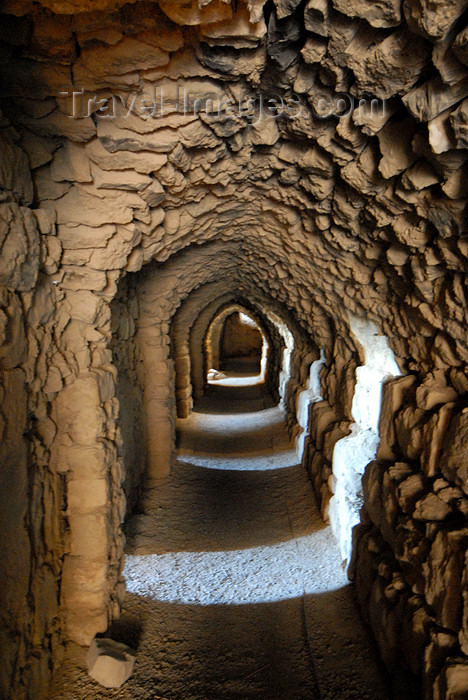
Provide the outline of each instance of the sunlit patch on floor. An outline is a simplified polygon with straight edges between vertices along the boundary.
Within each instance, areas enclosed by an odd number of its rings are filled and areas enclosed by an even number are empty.
[[[340,561],[329,529],[325,528],[306,536],[268,546],[228,551],[188,552],[127,556],[124,573],[129,591],[155,600],[188,604],[238,604],[272,602],[335,590],[347,584],[346,576],[340,567]]]
[[[270,455],[251,456],[247,455],[242,457],[242,471],[262,471],[279,469],[297,466],[297,454],[295,450],[290,449]],[[238,456],[212,455],[202,455],[190,453],[186,454],[182,453],[178,461],[181,464],[197,466],[212,469],[232,471],[239,471],[240,459]]]

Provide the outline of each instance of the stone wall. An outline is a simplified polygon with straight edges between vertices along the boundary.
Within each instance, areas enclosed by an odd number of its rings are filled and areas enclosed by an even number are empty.
[[[205,392],[207,370],[214,365],[211,343],[208,339],[211,325],[228,310],[238,308],[238,303],[234,303],[233,296],[236,292],[226,293],[226,283],[215,282],[201,286],[186,298],[174,315],[170,329],[172,356],[174,360],[177,414],[181,418],[186,417],[191,411],[195,398],[201,398]],[[276,346],[272,341],[272,353],[267,366],[266,380],[275,392],[277,387]],[[274,331],[267,320],[269,338]]]
[[[355,581],[359,603],[378,643],[382,657],[396,680],[396,692],[405,692],[405,688],[423,688],[423,696],[428,698],[463,697],[466,662],[466,554],[468,547],[466,516],[468,507],[466,481],[463,471],[467,446],[463,421],[466,410],[466,376],[458,370],[449,373],[439,370],[425,376],[424,381],[415,372],[384,383],[379,429],[380,443],[376,459],[368,465],[363,478],[361,524],[354,532],[354,554],[349,576]],[[331,377],[335,387],[342,385],[341,413],[336,412],[337,399],[313,403],[305,460],[321,504],[323,516],[327,518],[329,501],[336,484],[332,466],[334,448],[338,440],[349,432],[352,425],[351,402],[354,386],[355,359],[343,365],[339,381],[324,369],[322,373],[322,391],[326,396]]]
[[[46,0],[36,3],[9,1],[2,5],[1,31],[2,229],[1,302],[5,438],[3,446],[3,488],[14,495],[3,518],[8,524],[1,580],[10,613],[3,619],[5,656],[2,677],[4,695],[14,682],[14,698],[43,695],[50,658],[58,659],[60,638],[87,644],[118,612],[122,591],[124,489],[133,508],[140,471],[159,477],[171,467],[175,416],[174,371],[169,327],[179,306],[202,285],[221,283],[225,294],[258,301],[262,312],[293,330],[292,375],[278,377],[292,429],[298,400],[319,347],[324,353],[320,400],[311,405],[306,462],[324,511],[334,487],[331,469],[334,446],[351,429],[356,368],[362,364],[362,353],[350,330],[350,314],[370,320],[385,334],[403,375],[385,388],[377,459],[366,471],[361,536],[357,539],[353,569],[360,599],[389,667],[405,666],[424,683],[426,698],[454,698],[466,691],[466,542],[462,520],[466,507],[466,401],[467,391],[466,192],[467,58],[464,2],[299,2],[145,2]],[[138,95],[164,89],[164,114],[147,115]],[[275,94],[287,108],[272,116],[260,111],[258,96]],[[367,98],[367,107],[338,116],[341,97]],[[139,412],[159,430],[134,434],[128,425]],[[142,462],[129,460],[131,445],[146,441]],[[204,109],[206,96],[225,102],[218,115]],[[189,345],[203,325],[194,320]],[[129,342],[136,313],[139,320],[134,342]],[[185,89],[187,110],[178,105],[181,89]],[[226,100],[242,101],[229,111]]]
[[[220,350],[222,361],[233,359],[246,357],[247,358],[251,357],[260,364],[263,343],[261,334],[257,328],[251,324],[242,321],[238,313],[227,318],[223,330]]]
[[[219,297],[212,300],[199,314],[190,330],[189,337],[189,346],[191,362],[190,372],[191,376],[191,382],[194,400],[202,398],[204,394],[206,383],[206,372],[210,359],[208,353],[208,348],[205,347],[207,334],[212,323],[225,305],[232,303],[232,294],[223,294],[224,285],[222,285]]]
[[[124,468],[124,481],[123,486],[126,499],[126,513],[127,517],[137,506],[141,493],[141,485],[144,478],[146,467],[144,447],[146,440],[143,400],[143,389],[138,370],[140,358],[135,338],[139,315],[138,298],[136,292],[135,275],[129,275],[120,282],[118,292],[111,303],[112,321],[112,338],[111,345],[113,362],[117,370],[116,394],[119,404],[120,452]]]
[[[312,403],[309,421],[309,434],[305,446],[304,462],[307,468],[325,520],[328,520],[328,508],[330,499],[334,492],[332,461],[335,444],[342,438],[349,434],[353,420],[351,411],[355,384],[355,373],[359,360],[356,350],[354,352],[340,337],[334,343],[331,357],[326,358],[320,374],[321,400]]]
[[[411,374],[387,385],[380,429],[387,439],[381,446],[377,459],[367,467],[363,482],[365,505],[363,524],[356,542],[355,578],[359,597],[388,666],[394,669],[404,664],[416,677],[423,676],[425,697],[431,697],[432,687],[436,698],[463,696],[465,686],[456,692],[456,683],[466,676],[468,615],[466,589],[468,489],[464,472],[466,461],[466,402],[451,383],[445,382],[445,372],[436,372],[422,380]]]
[[[197,338],[195,342],[191,343],[191,336],[194,324],[211,304],[219,305],[226,297],[224,285],[215,282],[208,285],[204,285],[187,297],[174,316],[171,326],[171,345],[175,368],[175,377],[177,416],[183,418],[187,417],[193,408],[195,394],[200,398],[204,392],[206,381],[206,374],[204,364],[203,337]],[[197,371],[197,389],[195,386],[194,375]],[[217,298],[221,294],[222,298],[221,302]]]
[[[252,316],[259,330],[255,331],[254,342],[259,343],[254,351],[254,357],[257,361],[258,374],[264,374],[265,380],[272,389],[274,396],[277,391],[279,367],[281,363],[282,345],[280,335],[272,322],[265,316],[261,319],[262,313],[259,308]],[[248,306],[232,303],[223,305],[211,319],[202,342],[205,356],[204,365],[206,372],[211,368],[222,371],[223,357],[223,344],[225,340],[225,332],[229,319],[242,313],[247,314],[247,307],[251,305],[247,302],[243,302]],[[236,338],[235,345],[230,347],[235,351],[228,358],[238,357],[236,347],[240,347],[244,357],[252,354],[251,338],[250,334],[244,335],[242,327],[237,334],[235,329]],[[255,364],[251,364],[252,372],[255,368]]]
[[[0,261],[0,381],[1,403],[0,479],[2,490],[0,561],[0,645],[2,660],[0,675],[0,696],[9,697],[10,688],[14,686],[17,700],[46,692],[50,676],[50,658],[60,659],[59,575],[65,544],[63,514],[66,508],[64,479],[50,463],[50,448],[57,428],[50,418],[50,403],[60,378],[56,356],[61,332],[54,314],[59,295],[47,276],[55,268],[60,247],[56,240],[53,222],[46,212],[32,209],[33,191],[28,159],[19,146],[19,134],[6,118],[2,118],[0,133],[2,156],[0,219],[1,256]]]

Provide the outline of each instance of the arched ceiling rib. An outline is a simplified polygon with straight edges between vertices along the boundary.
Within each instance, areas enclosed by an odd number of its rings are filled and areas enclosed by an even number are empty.
[[[405,4],[402,13],[392,3],[351,5],[340,1],[318,4],[274,2],[263,15],[263,3],[182,3],[153,2],[80,4],[80,14],[74,0],[46,0],[34,6],[10,4],[16,16],[6,20],[4,37],[2,107],[18,131],[6,133],[14,159],[27,152],[34,178],[15,190],[18,204],[35,205],[57,222],[59,284],[75,289],[84,266],[98,292],[126,270],[134,272],[153,259],[162,263],[195,244],[211,254],[205,261],[217,275],[244,287],[246,296],[260,291],[280,304],[325,347],[337,332],[349,338],[348,313],[364,313],[377,322],[399,357],[431,367],[436,353],[441,366],[459,364],[467,359],[464,270],[468,254],[464,230],[466,139],[467,62],[463,47],[461,6],[455,3],[445,15],[438,6]],[[256,98],[273,94],[286,99],[297,94],[297,110],[270,120],[237,109],[214,116],[194,109],[196,97]],[[164,89],[166,113],[155,117],[133,110],[111,119],[99,112],[99,100],[113,93],[131,105],[136,94]],[[317,101],[321,96],[333,101],[342,93],[388,100],[377,114],[357,110],[346,117],[318,118]],[[71,82],[97,97],[88,114],[76,119],[66,115],[67,100],[57,92]],[[178,88],[191,95],[187,113],[175,111]]]
[[[184,305],[194,303],[195,314],[198,305],[208,301],[231,299],[238,300],[256,313],[266,317],[270,310],[294,329],[296,315],[294,303],[288,302],[287,292],[283,290],[286,303],[272,293],[262,276],[255,273],[257,268],[244,256],[237,246],[217,241],[203,245],[190,246],[161,264],[154,262],[143,269],[139,278],[144,288],[146,283],[158,289],[159,301],[171,309],[170,315],[184,313]]]

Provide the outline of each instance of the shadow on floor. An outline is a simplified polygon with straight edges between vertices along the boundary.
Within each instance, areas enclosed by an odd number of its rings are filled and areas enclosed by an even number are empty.
[[[270,454],[294,449],[285,426],[285,414],[281,407],[267,404],[262,398],[261,404],[247,402],[234,399],[212,399],[208,396],[204,401],[204,405],[193,411],[189,417],[177,420],[177,445],[182,455],[188,452],[206,455],[224,455],[244,457],[246,455]],[[223,393],[227,389],[227,397],[232,396],[234,389],[226,387],[217,387]],[[278,467],[282,464],[279,454]]]
[[[312,492],[304,487],[308,483],[305,475],[300,467],[260,471],[217,470],[179,463],[174,466],[170,477],[155,483],[154,488],[147,491],[144,513],[135,515],[126,523],[127,552],[131,554],[147,554],[171,552],[197,552],[235,550],[287,541],[291,539],[291,512],[294,518],[294,531],[296,536],[305,536],[326,527],[316,511]]]
[[[133,676],[119,689],[107,691],[89,678],[84,669],[84,651],[70,648],[49,700],[256,700],[385,700],[392,697],[367,631],[358,614],[353,593],[341,565],[341,557],[329,527],[323,523],[314,503],[310,482],[301,466],[285,467],[284,460],[291,447],[281,410],[277,407],[249,412],[233,399],[233,387],[216,387],[208,411],[179,422],[184,452],[211,460],[211,466],[178,462],[167,478],[152,483],[145,496],[143,514],[133,516],[127,524],[127,552],[124,573],[128,587],[121,619],[108,633],[139,649]],[[412,700],[411,686],[403,684],[405,695],[392,693],[395,700]],[[213,447],[222,452],[220,469],[213,468]],[[256,386],[248,388],[253,401],[265,399]]]
[[[232,428],[228,431],[226,425],[222,432],[218,432],[215,427],[211,427],[207,422],[201,427],[196,424],[194,414],[189,418],[185,420],[193,422],[184,426],[184,435],[177,438],[177,447],[184,452],[189,451],[197,454],[224,455],[240,455],[244,456],[264,454],[268,452],[278,451],[278,447],[274,447],[270,440],[270,436],[266,435],[262,427],[248,429],[245,421],[236,420],[238,416],[225,416],[226,423],[231,422]],[[292,448],[287,441],[282,446],[284,451],[288,451]],[[248,415],[243,412],[242,416]]]
[[[134,674],[120,689],[106,690],[90,679],[85,672],[82,653],[74,656],[63,664],[61,683],[57,683],[50,700],[94,699],[146,700],[387,700],[393,696],[388,688],[388,680],[382,674],[364,625],[357,623],[351,585],[337,591],[316,595],[303,596],[273,603],[260,603],[252,605],[183,605],[150,600],[128,592],[119,628],[112,631],[113,639],[126,642],[132,639],[125,629],[134,630],[143,622]]]
[[[234,375],[245,374],[255,376],[260,372],[261,366],[261,358],[237,357],[235,358],[224,358],[221,363],[220,371],[236,374]]]
[[[246,385],[242,384],[236,385],[226,385],[210,383],[207,387],[204,397],[195,402],[195,411],[199,413],[211,413],[215,414],[232,413],[245,413],[257,411],[275,406],[275,402],[264,383],[260,384]]]

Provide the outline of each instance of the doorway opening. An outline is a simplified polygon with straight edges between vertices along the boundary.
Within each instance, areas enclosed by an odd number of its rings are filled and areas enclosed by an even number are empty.
[[[269,345],[266,335],[255,319],[241,309],[232,307],[225,310],[214,319],[208,330],[205,341],[205,353],[206,363],[205,368],[207,385],[218,385],[233,386],[238,385],[247,386],[265,383],[269,350]]]

